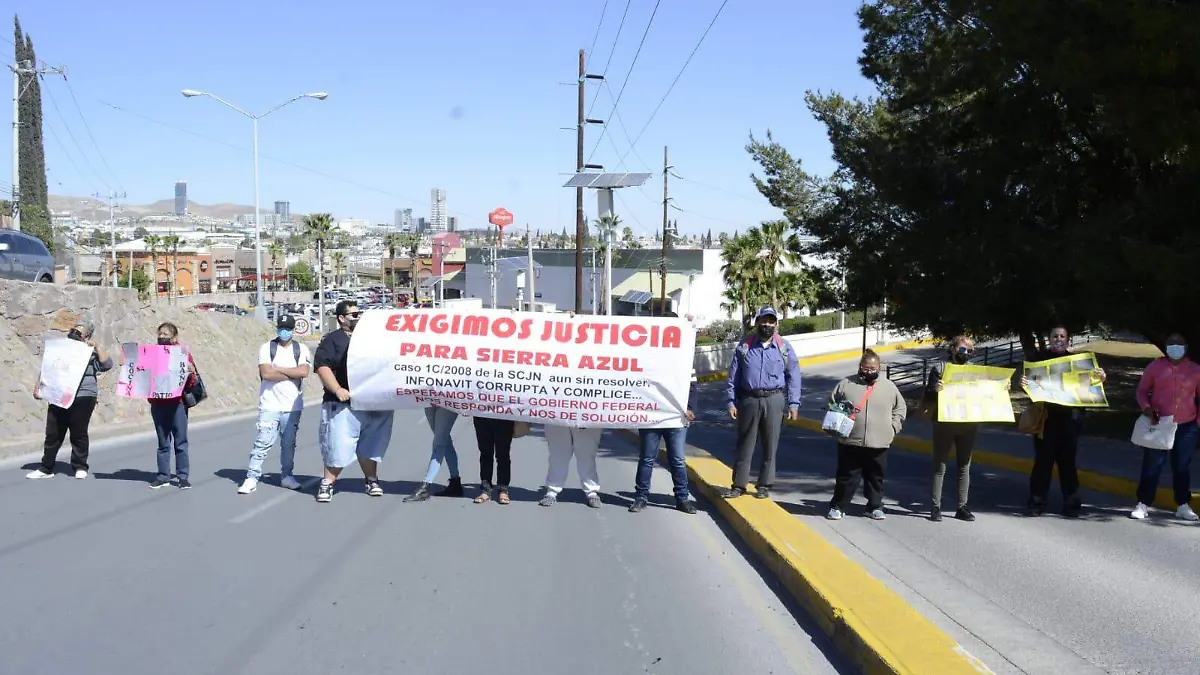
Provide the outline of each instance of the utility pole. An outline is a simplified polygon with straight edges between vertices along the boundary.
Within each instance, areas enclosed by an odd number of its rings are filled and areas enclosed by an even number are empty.
[[[20,116],[19,105],[21,98],[37,76],[48,74],[64,75],[64,68],[54,68],[44,64],[39,68],[36,64],[28,61],[8,66],[13,75],[12,167],[11,215],[13,231],[20,231],[20,211],[21,197],[19,172],[20,168]],[[22,88],[21,81],[22,75],[30,76]]]
[[[127,194],[123,192],[119,194],[111,190],[107,196],[109,203],[110,248],[112,283],[113,288],[118,288],[117,258],[115,248],[115,230],[114,201],[118,198],[125,198]],[[154,270],[152,276],[152,283],[154,287],[155,296],[157,293],[157,270]],[[105,196],[98,193],[93,193],[93,197],[103,199]]]
[[[527,267],[528,291],[530,311],[536,311],[536,272],[534,264],[533,243],[529,225],[527,224],[527,232],[526,236],[527,242]]]
[[[660,316],[666,316],[666,287],[668,264],[667,255],[668,255],[670,235],[668,217],[668,175],[670,167],[668,163],[668,148],[664,145],[663,182],[663,208],[662,259],[660,269],[661,278],[660,299]]]
[[[576,173],[580,173],[586,168],[604,168],[599,165],[585,164],[584,153],[584,132],[585,124],[603,124],[602,120],[585,117],[585,82],[590,79],[603,80],[603,75],[586,74],[585,50],[580,48],[578,57],[576,152]],[[584,211],[583,187],[579,186],[576,190],[576,237],[575,286],[575,310],[577,314],[582,312],[583,298],[583,275],[584,241],[586,234]]]

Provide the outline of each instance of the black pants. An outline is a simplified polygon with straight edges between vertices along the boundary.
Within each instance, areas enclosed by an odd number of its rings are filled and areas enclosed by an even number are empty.
[[[1057,464],[1064,508],[1077,508],[1081,501],[1079,494],[1079,482],[1076,462],[1079,440],[1082,429],[1081,422],[1076,419],[1051,417],[1046,419],[1042,438],[1033,437],[1035,452],[1034,464],[1030,478],[1030,505],[1042,505],[1046,503],[1051,484],[1053,469]]]
[[[886,470],[887,448],[878,449],[844,445],[839,443],[837,447],[837,464],[834,494],[830,506],[845,511],[858,487],[860,480],[863,482],[864,492],[867,502],[866,508],[868,512],[882,508],[884,479]]]
[[[736,402],[738,416],[737,421],[738,437],[737,446],[738,454],[733,473],[733,486],[745,489],[748,484],[756,445],[761,442],[762,450],[758,470],[757,487],[773,487],[776,470],[776,457],[783,418],[788,409],[785,393],[776,392],[764,397],[742,396]]]
[[[72,449],[71,458],[72,469],[76,471],[89,469],[88,461],[89,451],[89,424],[98,400],[94,397],[81,397],[74,400],[69,408],[63,408],[53,405],[48,406],[43,456],[41,462],[41,470],[46,473],[53,473],[57,454],[69,432]]]
[[[511,480],[511,447],[514,430],[514,421],[475,416],[473,422],[480,454],[480,479],[482,483],[491,483],[493,475],[493,461],[495,462],[498,481],[497,486],[508,487]]]

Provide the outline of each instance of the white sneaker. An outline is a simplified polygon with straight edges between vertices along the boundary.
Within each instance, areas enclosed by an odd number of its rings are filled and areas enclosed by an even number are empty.
[[[300,482],[293,476],[286,476],[281,481],[281,486],[286,489],[291,490],[297,490],[301,488]]]
[[[1138,502],[1130,514],[1129,518],[1140,520],[1148,518],[1149,507],[1145,503]]]
[[[87,478],[89,474],[86,470],[77,470],[74,475],[75,478],[81,480]]]
[[[53,478],[55,474],[51,473],[44,473],[39,469],[35,469],[26,475],[26,479],[36,480]]]
[[[248,494],[253,493],[257,488],[258,482],[256,479],[246,478],[237,491],[238,494]]]
[[[1179,506],[1176,512],[1176,517],[1186,521],[1192,521],[1190,522],[1200,521],[1200,516],[1197,515],[1187,503],[1183,505]]]

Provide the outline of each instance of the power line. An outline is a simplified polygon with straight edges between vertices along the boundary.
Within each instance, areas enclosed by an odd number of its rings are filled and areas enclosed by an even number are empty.
[[[674,172],[671,172],[671,176],[677,179],[697,186],[716,191],[750,202],[761,204],[764,198],[754,198],[725,189],[718,186],[711,185],[681,176]]]
[[[100,149],[83,113],[69,80],[64,72],[62,75],[63,81],[67,88],[80,119],[83,124],[94,149],[120,192],[124,192],[124,188],[114,172],[112,170]]]
[[[649,118],[632,143],[631,147],[635,146],[650,125],[672,91],[678,82],[721,14],[728,1],[729,0],[723,0],[716,13],[669,87],[652,112]]]
[[[610,66],[623,29],[624,24],[630,8],[632,0],[627,0],[616,34],[613,41],[613,44],[601,74],[601,81],[605,82],[604,78]],[[586,117],[591,117],[597,101],[594,97],[592,103],[587,112]]]
[[[598,39],[599,34],[603,24],[609,0],[605,0],[597,27],[596,28],[591,46],[587,52],[589,61]]]
[[[662,0],[657,0],[655,4],[632,61],[617,95],[614,105],[613,110],[606,119],[600,133],[601,138],[598,138],[595,146],[591,154],[593,157],[600,144],[600,141],[605,134],[613,116],[616,112],[631,75],[635,67],[657,12]],[[589,156],[588,163],[591,163],[591,156]]]
[[[75,137],[61,111],[53,94],[51,89],[47,88],[45,91],[51,102],[52,106],[59,118],[64,123],[64,129],[72,142],[78,151],[85,165],[99,178],[101,183],[111,190],[111,186],[95,168],[90,161]]]
[[[80,167],[56,133],[53,126],[46,124],[45,127],[50,133],[51,137],[58,145],[69,162],[79,174],[88,184],[89,189],[93,192],[97,192],[95,184],[91,183],[90,177]]]

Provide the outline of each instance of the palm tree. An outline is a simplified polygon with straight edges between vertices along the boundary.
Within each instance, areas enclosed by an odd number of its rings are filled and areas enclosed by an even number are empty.
[[[158,296],[158,285],[157,274],[158,270],[157,263],[157,255],[163,243],[163,238],[156,235],[147,235],[143,240],[146,247],[150,252],[152,257],[152,273],[151,275],[154,298]]]
[[[334,276],[334,286],[340,288],[341,286],[341,281],[342,271],[344,267],[346,258],[346,253],[342,251],[336,251],[331,254],[331,262],[333,266]]]
[[[417,277],[417,258],[421,241],[420,235],[410,233],[405,235],[402,240],[402,244],[407,250],[410,261],[410,283],[412,291],[411,301],[415,303],[419,300],[418,296]]]
[[[171,253],[171,265],[170,269],[168,294],[169,302],[172,301],[174,296],[178,295],[176,287],[176,277],[178,249],[182,239],[177,235],[172,234],[163,237],[162,242],[165,251]]]
[[[744,236],[736,236],[728,241],[722,251],[723,266],[722,271],[726,285],[731,289],[736,289],[740,302],[743,324],[750,310],[752,288],[758,282],[761,269],[758,259],[761,250],[755,237],[748,235]]]
[[[759,259],[769,283],[770,302],[773,307],[778,307],[777,270],[781,262],[794,265],[800,262],[800,240],[786,220],[763,222],[760,228],[752,228],[748,234],[761,251],[765,251]]]
[[[284,246],[278,238],[274,238],[268,246],[268,251],[271,261],[271,273],[272,277],[277,276],[278,272],[278,259],[284,255]],[[271,284],[272,296],[273,305],[275,301],[275,294],[278,284],[277,280],[273,279]]]
[[[320,312],[319,324],[323,329],[325,320],[324,311],[325,291],[323,274],[324,266],[324,255],[325,249],[333,235],[334,229],[331,213],[318,213],[305,216],[302,222],[303,231],[306,238],[316,244],[317,260],[318,288]]]
[[[599,242],[597,248],[602,261],[607,261],[607,254],[608,248],[621,224],[619,216],[613,215],[607,215],[594,220],[593,224],[596,229],[596,235]],[[609,290],[607,286],[608,271],[602,262],[601,291],[602,304],[606,308],[612,299],[608,297]],[[593,312],[597,312],[598,308],[593,308]]]
[[[396,282],[395,265],[395,254],[397,249],[405,245],[405,235],[397,233],[393,233],[385,236],[383,243],[387,249],[389,261],[390,283],[394,299],[395,293]]]

